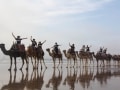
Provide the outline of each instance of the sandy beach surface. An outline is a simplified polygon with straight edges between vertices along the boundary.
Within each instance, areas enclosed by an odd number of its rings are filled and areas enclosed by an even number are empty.
[[[73,67],[69,68],[71,67],[66,68],[67,63],[65,61],[63,64],[61,69],[61,67],[55,68],[53,68],[53,64],[51,60],[51,62],[46,61],[47,69],[43,66],[42,70],[40,67],[37,69],[33,70],[32,64],[30,62],[28,71],[27,72],[24,65],[24,67],[22,71],[18,69],[21,67],[21,61],[18,60],[17,63],[17,71],[14,70],[14,63],[11,71],[8,71],[9,65],[9,60],[3,60],[3,62],[0,62],[0,90],[119,90],[120,88],[120,68],[117,66],[102,67],[90,66],[82,67],[84,66]],[[57,62],[56,64],[58,64]]]

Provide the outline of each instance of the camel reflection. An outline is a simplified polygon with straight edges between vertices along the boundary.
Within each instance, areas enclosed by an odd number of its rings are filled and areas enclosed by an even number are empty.
[[[21,71],[22,75],[21,79],[18,83],[16,80],[16,71],[14,71],[14,76],[12,76],[12,73],[10,69],[9,73],[10,71],[10,76],[9,83],[5,85],[2,85],[4,86],[0,89],[3,90],[23,90],[25,87],[27,80],[28,76],[28,72],[26,73],[26,77],[24,77],[24,73]],[[13,81],[12,79],[13,77]]]
[[[65,79],[64,80],[63,85],[66,85],[67,82],[68,86],[69,84],[70,90],[74,90],[75,88],[75,84],[77,76],[77,70],[75,70],[75,68],[67,68],[67,75]],[[72,73],[72,69],[74,69],[74,71]],[[69,71],[69,69],[70,69],[70,70]]]
[[[79,82],[83,89],[84,88],[89,88],[90,86],[90,81],[94,79],[93,78],[94,68],[92,71],[91,68],[87,67],[86,67],[82,69],[80,67],[80,72],[78,78],[77,79],[77,83],[79,80]]]
[[[44,83],[44,80],[43,80],[46,69],[44,71],[42,70],[40,71],[40,75],[38,69],[35,70],[34,69],[31,75],[30,80],[28,80],[28,83],[27,81],[26,86],[27,90],[41,90]]]
[[[62,78],[62,68],[60,71],[58,67],[57,69],[58,71],[58,75],[56,75],[56,71],[57,73],[56,68],[54,68],[52,78],[51,76],[51,80],[50,78],[48,82],[46,85],[47,88],[51,87],[49,86],[52,85],[53,89],[54,90],[58,90],[58,86],[61,84]]]
[[[115,74],[110,71],[112,70],[108,70],[104,68],[97,68],[97,71],[95,77],[94,75],[94,80],[96,80],[102,85],[108,84],[107,83],[108,79],[110,79],[112,75],[113,75]]]
[[[15,80],[19,78],[16,78],[16,73],[18,72],[14,71],[14,75],[12,75],[12,71],[8,71],[10,72],[9,83],[5,85],[4,84],[0,90],[41,90],[42,87],[44,83],[43,77],[44,79],[44,74],[46,69],[43,71],[42,69],[39,75],[38,69],[35,70],[34,69],[31,75],[30,79],[28,79],[29,77],[28,71],[26,71],[26,75],[24,75],[24,74],[21,70],[22,76],[20,79],[21,80]]]

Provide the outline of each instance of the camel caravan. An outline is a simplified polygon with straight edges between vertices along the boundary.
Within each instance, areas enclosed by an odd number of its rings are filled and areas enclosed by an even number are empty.
[[[79,51],[75,51],[75,46],[73,43],[72,46],[69,42],[69,47],[71,47],[67,50],[63,50],[63,52],[61,52],[60,48],[58,47],[62,45],[58,45],[56,41],[55,44],[55,45],[50,48],[47,48],[46,50],[51,58],[52,58],[53,62],[53,67],[59,67],[59,65],[62,69],[63,63],[63,54],[67,60],[67,68],[70,67],[78,67],[78,63],[80,67],[81,66],[88,66],[89,64],[95,66],[93,65],[102,66],[111,65],[111,61],[113,61],[115,65],[119,65],[120,59],[120,55],[112,55],[108,53],[107,52],[107,48],[100,48],[98,52],[97,53],[89,51],[91,46],[86,45],[88,46],[83,45],[81,49]],[[15,68],[13,69],[17,70],[17,63],[16,59],[17,57],[21,57],[22,61],[22,65],[20,69],[21,71],[25,63],[26,65],[26,70],[28,70],[29,62],[31,59],[31,63],[33,67],[33,69],[38,69],[39,67],[39,62],[41,66],[41,70],[43,68],[43,64],[46,69],[47,67],[45,63],[44,56],[45,54],[43,48],[42,50],[42,45],[47,41],[39,42],[37,43],[33,37],[32,39],[32,35],[30,39],[31,41],[31,45],[29,45],[26,49],[24,44],[21,44],[21,40],[26,39],[28,38],[22,38],[19,36],[15,37],[15,36],[12,32],[12,35],[16,41],[11,47],[8,51],[7,49],[6,51],[5,44],[0,44],[0,47],[3,53],[6,55],[10,56],[10,66],[8,70],[11,70],[13,61],[12,59],[14,59]],[[57,66],[57,64],[56,62],[57,58],[59,62]],[[79,61],[80,63],[77,62]],[[96,65],[95,63],[96,60]]]

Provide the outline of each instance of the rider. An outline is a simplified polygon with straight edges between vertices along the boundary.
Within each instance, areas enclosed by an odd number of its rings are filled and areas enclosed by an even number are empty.
[[[58,46],[61,46],[56,43],[58,42],[55,42],[55,45],[53,47],[56,54],[58,54],[59,48],[58,50]]]
[[[37,46],[37,43],[34,38],[33,40],[31,35],[31,37],[32,47],[34,51],[36,46]]]
[[[105,53],[106,55],[107,49],[106,47],[103,51],[104,55]]]
[[[86,51],[86,52],[90,52],[90,48],[87,44]]]
[[[80,51],[85,52],[85,47],[86,49],[85,45],[83,45]]]
[[[37,48],[38,52],[42,53],[40,54],[44,53],[42,47],[42,46],[46,41],[45,39],[45,41],[41,43],[41,41],[38,42],[38,50]]]
[[[75,45],[73,43],[71,46],[69,42],[69,46],[71,47],[70,52],[71,54],[75,54]]]
[[[21,45],[21,40],[26,39],[28,38],[22,38],[19,36],[15,37],[15,36],[12,32],[12,35],[15,39],[16,40],[16,44],[13,45],[12,49],[14,49],[18,50],[16,49],[24,51],[22,50],[25,49],[24,45]]]
[[[41,40],[38,44],[38,48],[42,49],[42,45],[47,41],[45,39],[45,41],[41,43]]]
[[[100,53],[104,52],[103,51],[103,48],[101,46],[99,52]]]
[[[13,33],[12,34],[16,41],[17,45],[20,45],[21,44],[21,40],[26,39],[28,38],[22,38],[19,36],[17,36],[17,39]]]

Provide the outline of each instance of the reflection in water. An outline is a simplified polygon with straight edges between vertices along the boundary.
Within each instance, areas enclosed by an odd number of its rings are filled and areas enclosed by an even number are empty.
[[[9,83],[7,85],[3,85],[3,87],[1,88],[1,90],[23,90],[26,84],[27,79],[26,78],[27,78],[28,73],[26,73],[26,77],[24,78],[24,73],[21,71],[22,74],[21,80],[19,82],[16,82],[16,71],[14,71],[14,76],[12,76],[12,72],[11,71],[9,71],[10,72],[10,79],[9,79]],[[12,78],[14,79],[12,80]],[[13,77],[14,77],[14,78]]]
[[[75,86],[75,84],[77,76],[77,70],[76,72],[75,68],[67,68],[67,75],[65,79],[64,80],[63,85],[66,85],[66,81],[69,86],[70,88],[70,90],[74,90]],[[74,69],[73,71],[72,73],[72,69]]]
[[[97,71],[95,76],[94,77],[94,81],[96,79],[101,85],[106,84],[107,84],[107,80],[110,79],[111,76],[115,74],[110,71],[112,70],[107,70],[103,68],[97,68]]]
[[[38,70],[38,69],[31,71],[31,73],[28,71],[24,71],[26,72],[21,71],[19,76],[17,76],[17,71],[9,71],[9,80],[7,84],[3,84],[1,88],[0,86],[0,90],[45,90],[60,90],[64,88],[65,88],[65,90],[68,88],[68,90],[81,90],[79,89],[87,90],[92,88],[90,87],[95,87],[95,84],[100,85],[100,88],[104,89],[105,88],[101,87],[109,84],[108,80],[109,82],[114,75],[114,78],[119,77],[120,77],[120,70],[119,68],[115,68],[97,67],[98,68],[90,67],[86,67],[82,68],[64,68],[64,74],[62,68],[53,68],[49,69],[52,70],[52,76],[50,77],[43,77],[46,76],[45,73],[47,70],[47,69]],[[49,76],[50,71],[48,70],[47,75]],[[95,90],[97,89],[92,89]],[[18,78],[19,77],[21,78]]]
[[[44,80],[43,79],[46,68],[43,73],[41,69],[40,75],[37,68],[36,70],[32,70],[34,71],[32,72],[30,80],[28,80],[28,74],[29,76],[28,71],[26,71],[26,75],[24,78],[24,74],[21,70],[22,75],[21,79],[18,83],[18,81],[16,81],[16,71],[14,71],[14,76],[13,76],[11,71],[8,72],[10,72],[10,76],[9,83],[7,85],[3,85],[3,86],[0,90],[25,90],[23,89],[28,90],[41,90],[42,86],[43,86]],[[12,79],[13,77],[13,81]]]
[[[54,68],[52,77],[51,77],[46,85],[47,88],[49,88],[51,83],[51,86],[52,84],[53,90],[58,90],[58,86],[61,84],[62,78],[62,68],[60,71],[59,68],[55,68]],[[56,75],[56,69],[58,70],[58,75]]]
[[[36,70],[34,69],[31,75],[30,80],[28,80],[26,84],[26,88],[29,90],[35,90],[33,89],[37,90],[41,90],[42,87],[44,83],[43,77],[44,79],[44,74],[46,70],[46,68],[43,72],[41,69],[40,75],[37,68]]]
[[[84,88],[89,88],[90,84],[90,81],[93,80],[93,76],[94,70],[91,70],[91,68],[86,67],[82,69],[80,69],[80,72],[77,79],[77,83],[79,80],[79,82],[83,89]]]

